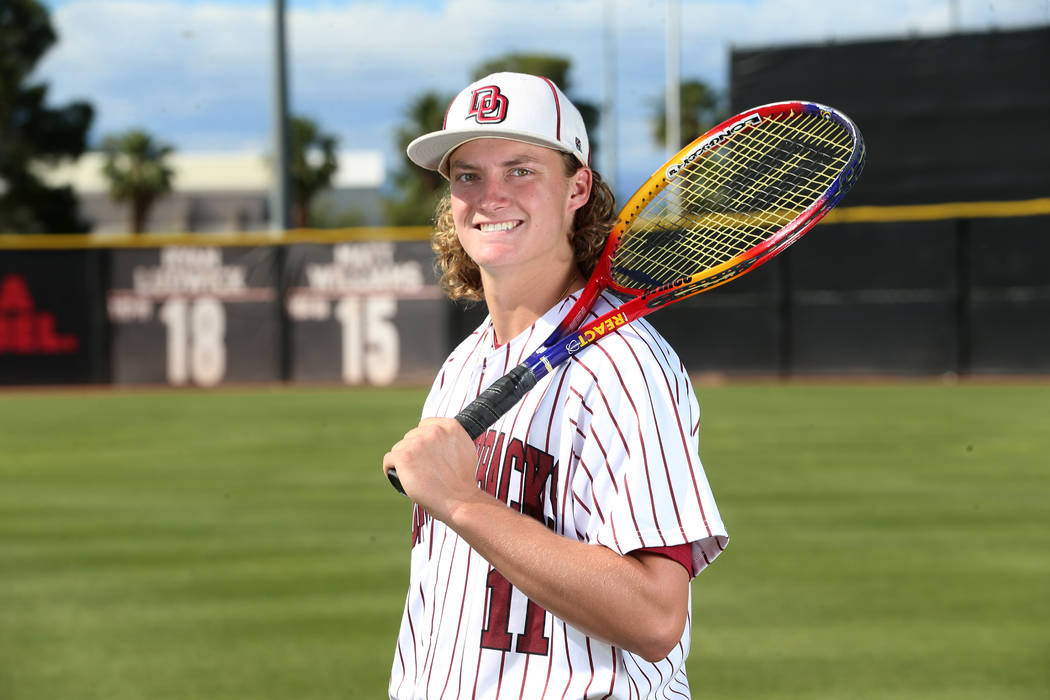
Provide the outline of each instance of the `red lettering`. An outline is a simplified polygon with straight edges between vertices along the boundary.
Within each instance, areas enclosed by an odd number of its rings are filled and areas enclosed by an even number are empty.
[[[479,481],[485,490],[525,514],[553,527],[553,522],[546,522],[544,516],[545,491],[552,478],[556,481],[557,467],[552,456],[517,439],[509,440],[504,451],[504,436],[494,439],[494,431],[490,431],[479,444],[489,447],[483,454],[477,469]],[[549,637],[545,635],[546,610],[527,598],[523,630],[515,635],[510,631],[511,621],[510,617],[511,599],[514,588],[497,570],[493,569],[488,574],[487,585],[489,592],[485,627],[481,639],[482,647],[501,651],[545,655],[549,654]],[[508,500],[510,476],[514,471],[522,474],[522,504]],[[556,489],[551,488],[552,500]]]
[[[511,648],[512,636],[508,630],[509,626],[510,600],[513,586],[496,570],[491,568],[487,580],[487,586],[490,592],[486,625],[482,632],[481,641],[481,646],[485,648],[509,652]]]
[[[0,318],[0,352],[23,354],[30,352],[32,345],[32,330],[31,326],[32,316],[21,314],[17,315],[3,314]]]
[[[24,277],[20,275],[11,274],[4,277],[0,284],[0,313],[31,313],[34,309],[34,304]]]
[[[521,512],[541,522],[545,522],[544,511],[544,492],[551,479],[555,466],[552,456],[529,445],[526,449],[526,462],[522,471],[524,480],[523,499],[521,506]]]
[[[486,492],[495,497],[497,496],[497,484],[500,477],[500,456],[503,450],[504,435],[500,432],[496,438],[495,445],[491,447],[487,468],[485,471],[482,487]],[[493,432],[490,432],[485,442],[491,443]]]
[[[513,587],[506,578],[495,569],[490,569],[487,579],[487,586],[490,592],[485,626],[481,636],[481,647],[510,653],[514,635],[509,631],[510,623],[510,606]],[[527,598],[524,631],[517,635],[517,642],[513,649],[519,653],[547,655],[549,651],[549,637],[545,636],[544,629],[547,611],[535,603]]]
[[[75,352],[79,344],[78,338],[71,335],[59,335],[55,330],[55,314],[48,312],[40,312],[36,318],[38,343],[43,352],[51,354],[58,354]]]
[[[520,653],[547,655],[549,650],[549,637],[544,634],[544,628],[547,611],[529,599],[526,608],[525,629],[523,634],[518,635],[516,651]]]
[[[46,311],[37,312],[25,278],[21,275],[9,274],[0,281],[0,353],[25,354],[63,354],[75,352],[79,346],[79,338],[71,334],[59,334],[56,329],[56,321],[54,313]]]
[[[496,434],[493,430],[488,432],[476,439],[475,442],[478,454],[478,460],[476,466],[476,477],[479,487],[485,488],[487,467],[492,457]]]

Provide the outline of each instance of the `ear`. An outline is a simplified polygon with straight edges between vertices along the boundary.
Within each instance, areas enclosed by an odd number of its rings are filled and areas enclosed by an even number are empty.
[[[568,203],[570,211],[576,211],[585,205],[589,200],[593,181],[592,172],[588,167],[581,167],[570,176],[570,182],[569,199]]]

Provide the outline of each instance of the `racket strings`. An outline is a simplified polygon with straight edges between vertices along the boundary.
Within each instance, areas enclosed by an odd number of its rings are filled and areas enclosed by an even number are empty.
[[[626,288],[651,289],[720,265],[772,237],[830,190],[851,154],[854,143],[849,131],[834,121],[806,113],[793,113],[765,119],[762,123],[732,137],[685,167],[647,206],[624,233],[612,264],[614,281]]]

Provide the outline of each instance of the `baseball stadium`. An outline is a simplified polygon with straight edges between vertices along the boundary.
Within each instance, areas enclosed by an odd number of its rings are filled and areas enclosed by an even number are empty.
[[[422,509],[392,488],[383,471],[385,457],[420,420],[446,359],[489,315],[484,301],[449,300],[435,262],[433,207],[451,183],[404,158],[409,140],[438,129],[455,91],[489,73],[554,71],[591,132],[592,158],[621,203],[673,153],[710,128],[759,105],[802,98],[847,114],[862,135],[865,163],[851,190],[792,246],[742,277],[659,310],[644,319],[674,348],[696,394],[699,458],[730,539],[725,551],[688,582],[687,687],[658,697],[790,700],[1037,700],[1050,692],[1050,3],[905,2],[912,25],[873,10],[792,35],[784,18],[841,11],[831,2],[672,0],[639,8],[622,0],[540,1],[537,12],[474,0],[157,0],[17,0],[0,15],[6,58],[0,68],[0,700],[312,700],[395,697],[406,606]],[[411,697],[646,697],[647,693],[510,684],[459,686],[443,677]],[[168,61],[199,94],[153,98],[132,55],[161,76]],[[98,36],[104,20],[123,22],[132,46],[110,49]],[[244,73],[214,66],[239,61],[238,30],[258,39]],[[145,193],[133,184],[143,164],[156,168],[161,185]],[[100,58],[89,80],[78,80],[77,50]],[[478,33],[508,33],[506,46],[480,49]],[[718,13],[741,26],[731,32],[702,26]],[[231,113],[209,125],[208,104]],[[506,630],[520,648],[530,629]]]

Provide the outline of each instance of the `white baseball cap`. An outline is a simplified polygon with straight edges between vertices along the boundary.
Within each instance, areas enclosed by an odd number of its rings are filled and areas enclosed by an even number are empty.
[[[415,163],[424,168],[438,171],[447,178],[449,174],[448,158],[453,150],[469,141],[484,138],[500,138],[544,146],[575,155],[585,167],[589,162],[589,142],[584,123],[578,110],[550,79],[527,74],[504,72],[489,75],[473,83],[460,92],[449,106],[442,130],[429,133],[415,139],[407,146],[407,155]]]

